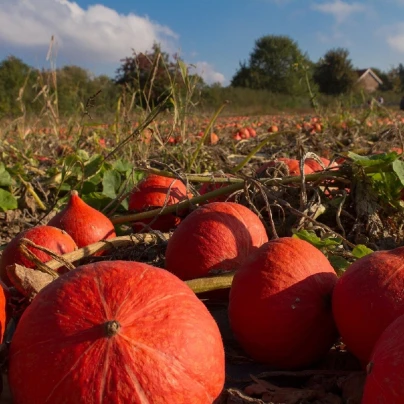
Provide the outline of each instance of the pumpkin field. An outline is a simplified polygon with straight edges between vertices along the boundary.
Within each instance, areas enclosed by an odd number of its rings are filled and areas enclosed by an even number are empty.
[[[5,121],[0,123],[0,318],[2,389],[1,403],[32,404],[122,403],[195,404],[275,403],[280,404],[403,403],[404,391],[404,272],[404,114],[397,108],[373,104],[358,108],[256,116],[227,114],[225,103],[212,114],[185,114],[161,106],[126,117],[123,111],[107,122],[84,115],[79,119],[62,121]]]

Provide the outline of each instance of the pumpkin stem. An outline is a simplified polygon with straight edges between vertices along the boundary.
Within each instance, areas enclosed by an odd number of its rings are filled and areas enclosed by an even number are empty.
[[[106,335],[109,339],[117,334],[121,326],[119,322],[115,320],[110,320],[112,321],[108,321],[104,324]]]

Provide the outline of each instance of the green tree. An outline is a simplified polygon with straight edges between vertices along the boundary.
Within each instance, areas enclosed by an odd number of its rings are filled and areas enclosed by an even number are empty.
[[[55,99],[55,90],[57,90],[57,99],[58,111],[60,116],[67,116],[77,113],[81,114],[86,107],[87,101],[90,101],[91,107],[90,111],[92,114],[103,113],[114,110],[119,94],[119,88],[112,79],[105,75],[95,76],[89,71],[73,64],[57,69],[55,73],[50,70],[43,70],[41,74],[42,78],[41,87],[45,84],[51,89],[49,95]],[[52,78],[54,74],[56,77],[56,89]],[[41,105],[41,99],[37,102]]]
[[[312,64],[307,55],[302,53],[296,42],[287,36],[266,35],[255,41],[255,45],[251,54],[248,62],[240,63],[240,67],[231,80],[231,86],[236,87],[248,87],[254,89],[259,89],[268,90],[275,93],[295,94],[302,93],[305,89],[305,85],[302,81],[302,71],[296,68],[302,64],[310,68]],[[311,69],[308,69],[309,74]]]
[[[9,56],[0,63],[0,116],[14,116],[20,114],[25,110],[28,111],[32,110],[32,106],[31,102],[34,97],[33,87],[35,82],[35,72],[26,64],[19,59],[13,56]]]
[[[97,95],[92,103],[94,106],[94,110],[98,113],[114,112],[115,110],[120,93],[119,87],[115,84],[114,80],[109,77],[105,75],[101,75],[97,76],[90,81],[87,90],[87,96],[86,101],[91,97],[93,97],[96,93]]]
[[[71,65],[69,66],[64,66],[56,71],[57,79],[58,101],[59,112],[67,115],[76,112],[80,110],[80,103],[84,103],[89,96],[88,89],[90,81],[89,72],[78,66]]]
[[[145,108],[150,108],[157,104],[170,91],[174,94],[172,99],[174,104],[178,105],[184,102],[187,103],[203,90],[206,86],[202,77],[195,73],[190,73],[191,66],[186,65],[178,55],[171,56],[167,53],[162,51],[159,45],[155,43],[151,51],[143,53],[135,53],[134,51],[132,56],[121,60],[121,65],[118,69],[116,74],[115,81],[118,85],[123,86],[125,91],[129,90],[135,94],[135,104]]]
[[[163,52],[158,44],[154,44],[151,52],[141,53],[137,53],[133,50],[133,55],[121,60],[121,65],[117,71],[115,82],[128,88],[137,93],[137,98],[142,106],[146,107],[154,104],[158,101],[162,94],[166,92],[175,76],[179,73],[177,64],[170,60],[169,54]]]
[[[241,63],[240,61],[240,66],[238,70],[231,80],[231,86],[234,87],[241,87],[254,88],[254,84],[252,82],[252,70],[251,68],[247,66],[246,62]]]
[[[396,70],[396,73],[398,77],[400,84],[400,91],[404,91],[404,65],[401,63],[400,62]]]
[[[400,63],[397,67],[393,67],[388,71],[387,75],[388,81],[390,85],[390,89],[397,93],[402,93],[404,90],[404,67],[402,63]]]
[[[336,48],[330,50],[319,60],[314,69],[314,73],[313,77],[319,88],[320,92],[332,95],[337,95],[351,91],[354,87],[357,77],[350,59],[349,58],[349,50],[342,48]]]

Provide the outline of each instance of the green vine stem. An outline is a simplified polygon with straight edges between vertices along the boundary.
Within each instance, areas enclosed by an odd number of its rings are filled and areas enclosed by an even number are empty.
[[[211,198],[231,193],[236,191],[242,189],[244,185],[244,181],[241,180],[233,184],[213,191],[200,196],[197,196],[187,200],[185,200],[176,204],[165,206],[167,207],[160,208],[138,213],[116,216],[110,218],[113,224],[121,224],[130,222],[135,221],[139,221],[144,219],[153,218],[154,216],[177,212],[179,210],[190,207],[194,204],[198,204],[207,201]]]
[[[197,294],[198,293],[210,292],[211,291],[230,288],[234,277],[235,271],[214,276],[195,279],[189,280],[184,282]]]
[[[26,187],[27,191],[31,194],[37,204],[41,210],[46,210],[46,206],[43,203],[38,195],[35,191],[30,183],[25,181],[21,176],[22,175],[18,175],[18,177],[22,184]]]
[[[111,217],[110,219],[113,224],[121,224],[156,217],[154,216],[177,212],[178,211],[222,195],[230,194],[236,191],[243,189],[244,185],[244,180],[239,178],[223,178],[217,177],[214,182],[229,182],[232,184],[225,187],[220,188],[200,196],[197,196],[172,205],[143,212]],[[333,171],[326,171],[313,174],[307,174],[305,177],[307,181],[315,181],[329,179],[339,179],[343,181],[348,181],[340,170]],[[273,179],[267,178],[257,180],[266,186],[275,185],[297,183],[300,181],[301,176],[288,176],[286,177]],[[212,182],[212,178],[189,175],[186,175],[187,180],[199,182],[200,178],[204,180],[200,182]],[[169,172],[167,176],[171,178],[175,178],[177,177]],[[166,173],[163,171],[159,171],[159,173]],[[153,170],[154,173],[159,170]]]

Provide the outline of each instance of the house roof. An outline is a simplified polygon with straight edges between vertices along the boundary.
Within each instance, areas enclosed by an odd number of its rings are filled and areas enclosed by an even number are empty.
[[[357,69],[356,71],[359,77],[358,77],[357,81],[359,81],[363,79],[366,75],[370,74],[380,85],[384,83],[382,81],[372,69],[368,68],[369,69]]]

